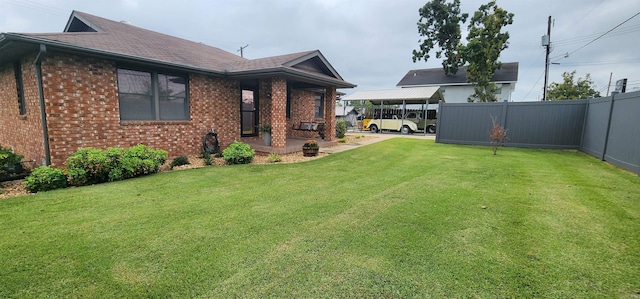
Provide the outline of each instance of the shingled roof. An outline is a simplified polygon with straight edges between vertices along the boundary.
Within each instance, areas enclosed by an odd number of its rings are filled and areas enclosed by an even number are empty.
[[[161,65],[193,71],[232,77],[237,75],[242,77],[253,74],[260,75],[282,75],[309,81],[333,85],[339,88],[350,88],[356,85],[344,81],[318,50],[283,55],[258,59],[247,59],[215,47],[144,29],[125,22],[118,22],[73,10],[63,33],[3,33],[0,37],[0,46],[7,45],[5,59],[0,59],[0,63],[17,55],[23,50],[33,50],[34,46],[43,45],[54,49],[73,52],[78,52],[134,62]]]
[[[442,68],[419,69],[408,71],[406,75],[402,78],[396,86],[402,87],[415,86],[432,86],[455,85],[467,84],[467,76],[466,67],[461,67],[455,75],[445,75],[445,74]],[[513,83],[517,82],[518,74],[518,62],[511,62],[507,63],[502,63],[502,68],[496,71],[491,81],[495,83]]]

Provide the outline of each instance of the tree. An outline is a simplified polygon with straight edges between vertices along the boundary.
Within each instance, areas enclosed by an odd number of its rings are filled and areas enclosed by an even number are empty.
[[[509,13],[505,10],[497,6],[495,1],[491,1],[481,6],[471,19],[468,27],[469,31],[467,38],[468,44],[459,48],[464,60],[469,62],[467,69],[467,76],[468,82],[474,83],[474,94],[469,97],[468,101],[492,102],[497,100],[496,96],[497,86],[491,80],[496,70],[501,68],[501,64],[498,60],[501,52],[508,47],[509,32],[501,32],[502,28],[513,23],[513,13]]]
[[[498,59],[502,50],[508,47],[509,32],[501,32],[502,28],[512,23],[514,15],[497,6],[495,0],[480,6],[479,10],[475,12],[468,26],[469,32],[466,38],[468,42],[465,46],[460,43],[461,35],[460,25],[465,23],[469,15],[460,11],[460,0],[455,0],[451,3],[446,3],[446,0],[432,0],[419,9],[420,18],[417,24],[419,33],[424,38],[420,41],[420,50],[413,50],[413,62],[423,59],[427,61],[430,57],[429,53],[437,44],[440,50],[436,52],[436,58],[441,58],[444,51],[445,58],[442,63],[445,74],[455,74],[460,66],[468,61],[467,74],[467,81],[474,84],[474,94],[467,100],[484,102],[497,100],[496,95],[497,87],[491,80],[496,70],[500,68],[501,64]]]
[[[571,100],[584,99],[601,96],[599,92],[594,89],[594,83],[591,78],[589,73],[587,73],[585,78],[578,78],[577,82],[574,82],[574,77],[576,72],[575,70],[570,73],[564,71],[562,75],[563,79],[563,83],[558,83],[554,82],[550,84],[547,90],[547,100]]]
[[[458,49],[460,45],[461,33],[460,24],[466,21],[468,14],[460,12],[460,0],[454,0],[453,3],[446,3],[446,0],[434,0],[426,3],[423,7],[419,9],[420,18],[418,24],[418,32],[424,39],[419,40],[420,46],[420,50],[413,50],[413,62],[424,59],[425,63],[431,56],[429,54],[436,45],[441,49],[436,52],[436,58],[441,59],[443,52],[446,58],[442,61],[442,64],[445,74],[455,74],[460,66],[464,64],[462,57],[458,54]]]

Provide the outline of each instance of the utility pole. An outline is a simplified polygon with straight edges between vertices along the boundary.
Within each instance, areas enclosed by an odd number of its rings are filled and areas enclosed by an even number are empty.
[[[611,71],[610,76],[607,88],[607,93],[606,95],[608,98],[610,89],[612,77],[612,73]]]
[[[248,47],[250,45],[248,44],[244,46],[239,48],[240,49],[236,51],[239,52],[240,52],[242,58],[243,56],[243,49]]]
[[[551,16],[549,16],[548,19],[548,26],[547,35],[542,37],[542,46],[546,46],[545,70],[544,87],[543,93],[543,97],[542,101],[546,101],[547,99],[547,89],[548,81],[549,65],[550,65],[549,61],[549,57],[551,45],[550,35],[551,31]]]

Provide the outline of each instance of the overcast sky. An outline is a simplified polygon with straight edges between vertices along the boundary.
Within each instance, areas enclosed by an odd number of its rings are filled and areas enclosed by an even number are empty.
[[[190,0],[186,1],[132,0],[87,1],[83,0],[0,0],[0,32],[62,32],[73,9],[118,21],[125,20],[139,27],[211,45],[239,55],[238,48],[249,45],[243,52],[245,57],[250,59],[319,49],[345,80],[358,85],[356,89],[341,90],[348,94],[361,90],[394,88],[407,71],[414,69],[441,67],[441,61],[434,59],[412,63],[412,50],[418,47],[419,36],[417,32],[418,10],[428,1],[420,0]],[[640,12],[640,0],[497,0],[498,5],[515,15],[513,24],[503,29],[510,33],[509,48],[502,52],[500,62],[519,62],[519,76],[515,91],[512,96],[512,101],[536,101],[542,97],[545,59],[540,37],[546,33],[548,15],[554,19],[551,36],[553,47],[552,62],[558,62],[550,67],[549,82],[560,82],[562,72],[576,70],[578,78],[590,73],[598,90],[605,96],[611,72],[613,85],[617,79],[628,78],[627,92],[640,89],[640,15],[598,39],[598,37]],[[489,0],[462,0],[462,11],[471,14]],[[571,53],[566,59],[564,53]]]

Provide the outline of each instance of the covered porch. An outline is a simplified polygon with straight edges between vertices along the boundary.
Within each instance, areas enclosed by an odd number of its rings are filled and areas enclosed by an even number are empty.
[[[240,116],[241,126],[241,141],[250,144],[257,152],[274,153],[287,153],[300,151],[305,140],[317,138],[322,132],[324,139],[318,139],[320,145],[335,143],[335,110],[338,88],[352,88],[357,85],[344,81],[341,77],[318,50],[253,60],[235,65],[233,78],[239,80],[242,96]],[[268,146],[263,141],[264,133],[269,133],[271,142]],[[311,123],[315,125],[312,129],[301,128],[301,123]],[[318,124],[322,124],[323,131],[319,129]]]
[[[336,139],[331,141],[318,138],[289,137],[287,137],[285,143],[285,147],[274,147],[265,145],[262,139],[254,139],[247,142],[257,153],[265,154],[274,153],[281,155],[294,153],[302,151],[302,147],[306,140],[312,139],[317,141],[319,145],[320,149],[337,145]]]

